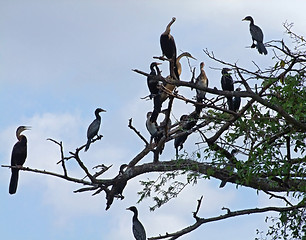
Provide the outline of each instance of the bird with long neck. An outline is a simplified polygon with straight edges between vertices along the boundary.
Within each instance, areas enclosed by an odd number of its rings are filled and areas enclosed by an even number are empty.
[[[98,107],[95,111],[95,114],[96,118],[89,126],[87,132],[87,143],[85,149],[85,153],[88,150],[92,140],[98,133],[100,127],[101,121],[101,116],[98,114],[101,112],[106,112],[106,110],[99,108]]]
[[[132,229],[134,237],[137,240],[146,240],[146,233],[144,228],[141,222],[139,221],[138,216],[138,211],[136,207],[134,206],[132,206],[128,208],[125,210],[129,210],[133,212],[134,214],[132,220]]]
[[[204,70],[204,62],[201,62],[200,65],[200,73],[198,77],[196,79],[195,84],[200,87],[208,87],[208,79]],[[202,102],[205,98],[206,92],[202,90],[196,89],[196,96],[197,102],[203,103]]]
[[[157,93],[158,95],[159,90],[158,88],[159,82],[156,78],[157,75],[161,75],[161,72],[158,66],[159,65],[162,63],[152,62],[150,65],[150,74],[147,78],[147,85],[149,89],[150,93],[150,98],[154,97]]]
[[[167,26],[165,31],[161,34],[160,39],[160,43],[162,51],[163,56],[166,56],[167,60],[168,58],[170,63],[169,65],[170,69],[170,74],[174,79],[175,77],[175,73],[174,73],[176,57],[177,56],[176,49],[176,45],[173,36],[170,34],[171,26],[176,20],[176,19],[174,16]]]
[[[234,91],[234,85],[233,80],[229,72],[232,69],[227,68],[223,68],[221,72],[222,75],[221,80],[221,86],[223,91]],[[232,97],[226,97],[227,99],[228,109],[233,111],[233,102]]]
[[[26,130],[30,130],[30,127],[22,126],[21,126],[17,128],[16,132],[16,136],[18,140],[18,141],[14,146],[12,151],[11,160],[11,166],[21,166],[25,163],[27,155],[27,140],[26,136],[20,134]],[[11,168],[11,173],[12,173],[9,186],[9,193],[11,194],[15,194],[17,190],[18,181],[19,175],[19,169],[15,168]]]
[[[249,24],[250,31],[252,38],[253,43],[252,44],[251,48],[255,48],[256,47],[259,53],[262,54],[266,55],[267,54],[267,50],[264,45],[263,42],[263,40],[264,36],[262,31],[261,28],[254,24],[254,21],[252,17],[250,16],[248,16],[241,20],[244,21],[250,21],[250,26]],[[257,44],[254,43],[255,40]]]
[[[239,96],[235,96],[233,100],[233,111],[238,112],[238,111],[240,107],[241,101],[241,97]],[[241,89],[242,88],[237,88],[236,91],[240,91]]]
[[[180,78],[181,72],[182,74],[182,69],[180,61],[183,57],[191,58],[195,60],[197,60],[191,54],[187,52],[183,52],[183,53],[179,55],[176,59],[176,62],[174,70],[177,80],[181,79]],[[175,85],[167,83],[163,85],[165,86],[164,87],[171,92],[174,90],[175,86]],[[162,92],[161,95],[161,103],[165,101],[168,97],[168,94],[164,92]]]

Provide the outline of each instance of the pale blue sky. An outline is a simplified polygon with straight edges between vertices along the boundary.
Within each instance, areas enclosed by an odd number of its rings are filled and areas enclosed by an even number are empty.
[[[100,132],[105,136],[102,140],[92,145],[89,151],[80,155],[89,167],[101,163],[115,165],[107,176],[113,176],[121,164],[127,162],[142,149],[143,144],[127,126],[129,118],[133,117],[133,124],[148,138],[144,125],[146,112],[152,109],[152,103],[140,99],[148,94],[145,77],[130,71],[135,68],[148,72],[153,56],[160,56],[159,36],[174,15],[177,19],[171,29],[179,51],[189,51],[197,60],[190,63],[197,68],[202,60],[211,86],[220,88],[220,72],[208,67],[223,67],[211,60],[201,51],[206,48],[213,51],[217,57],[254,69],[253,60],[263,67],[273,63],[271,51],[267,56],[261,56],[253,49],[245,48],[251,44],[248,23],[240,21],[247,15],[252,15],[265,34],[265,41],[285,38],[282,22],[295,22],[294,31],[305,36],[306,22],[305,13],[306,1],[247,1],[243,0],[191,1],[142,1],[62,0],[42,1],[0,0],[0,106],[1,110],[0,151],[1,164],[9,164],[11,151],[15,141],[15,129],[20,125],[32,125],[32,130],[25,133],[28,138],[28,157],[25,166],[61,172],[61,168],[55,164],[60,156],[57,146],[45,140],[50,137],[63,142],[66,153],[85,143],[87,127],[94,117],[93,112],[97,106],[108,110],[101,114],[103,123]],[[0,167],[0,232],[1,239],[19,240],[24,239],[61,239],[65,240],[88,239],[133,239],[131,228],[132,213],[124,209],[137,203],[137,191],[141,189],[138,181],[149,176],[142,176],[130,182],[124,192],[126,198],[122,201],[115,201],[109,211],[105,211],[105,194],[93,197],[89,193],[77,194],[72,193],[80,186],[50,177],[21,171],[17,193],[13,196],[8,195],[9,169]],[[223,213],[220,209],[225,206],[234,210],[246,207],[266,206],[268,202],[266,198],[250,189],[237,190],[229,184],[223,189],[218,189],[219,181],[201,180],[198,185],[187,188],[180,196],[152,214],[147,208],[152,202],[148,199],[138,205],[141,220],[145,226],[148,237],[173,231],[193,223],[191,212],[195,210],[197,199],[204,194],[204,200],[200,215],[204,217],[215,216]],[[181,239],[232,239],[254,239],[256,228],[264,228],[264,215],[245,217],[208,224]],[[174,102],[174,117],[179,118],[181,113],[192,111],[192,106]],[[170,160],[175,154],[173,142],[169,142],[161,159]],[[195,142],[199,136],[192,136],[185,145],[185,149],[190,152],[196,149]],[[73,161],[67,164],[73,176],[83,176]],[[187,61],[183,59],[182,80],[190,79]],[[181,88],[180,92],[192,97],[194,93]],[[167,75],[168,67],[163,63],[163,74]],[[151,154],[143,161],[151,161]]]

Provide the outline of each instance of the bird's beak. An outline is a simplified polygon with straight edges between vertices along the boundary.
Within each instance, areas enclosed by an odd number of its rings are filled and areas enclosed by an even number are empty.
[[[102,109],[101,108],[100,112],[106,112],[106,110]]]
[[[245,18],[241,20],[243,21],[247,20],[245,19]]]
[[[156,63],[156,65],[161,65],[163,63]]]
[[[190,58],[191,58],[195,60],[197,60],[197,59],[191,56]]]
[[[24,130],[31,130],[31,126],[25,126]]]
[[[130,210],[130,208],[126,208],[126,210]]]

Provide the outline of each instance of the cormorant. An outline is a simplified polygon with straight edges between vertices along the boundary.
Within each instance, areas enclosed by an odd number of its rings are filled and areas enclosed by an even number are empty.
[[[134,206],[132,206],[128,208],[125,210],[129,210],[133,212],[134,214],[132,220],[132,228],[133,234],[136,240],[146,240],[146,233],[144,228],[142,224],[138,219],[138,212],[136,207]]]
[[[127,184],[127,179],[124,179],[122,176],[124,172],[124,169],[128,167],[128,165],[126,164],[122,164],[120,167],[119,173],[117,177],[116,176],[115,181],[110,191],[106,196],[107,202],[106,206],[106,210],[108,210],[113,202],[115,196],[116,197],[122,199],[120,200],[124,199],[124,196],[122,194],[123,191]]]
[[[147,114],[146,127],[151,136],[151,141],[153,138],[156,144],[158,142],[160,138],[157,136],[158,130],[158,126],[156,122],[157,121],[151,122],[151,118],[152,112],[148,112]]]
[[[156,122],[158,116],[161,110],[162,105],[161,98],[161,92],[158,88],[158,84],[159,84],[158,80],[154,79],[154,76],[160,75],[162,73],[161,72],[158,67],[159,64],[160,66],[160,63],[152,62],[150,66],[151,71],[149,76],[147,78],[147,84],[150,91],[150,98],[154,97],[153,98],[153,105],[154,107],[153,112],[151,115],[151,123]]]
[[[150,93],[150,98],[154,97],[155,95],[159,93],[159,91],[158,87],[159,81],[153,77],[161,74],[160,68],[159,70],[158,65],[162,64],[161,63],[153,62],[150,65],[150,70],[151,70],[150,74],[147,78],[147,83]]]
[[[219,184],[219,188],[222,188],[226,185],[227,181],[231,179],[231,177],[229,177],[226,179],[221,181],[220,186]],[[232,163],[230,164],[229,164],[225,167],[229,169],[229,171],[233,171],[234,169],[234,167]],[[232,157],[234,158],[235,156],[238,152],[238,151],[237,149],[233,149],[231,152]]]
[[[183,147],[184,142],[187,140],[189,133],[187,133],[187,131],[193,128],[196,124],[198,120],[200,113],[198,110],[197,106],[196,108],[197,109],[190,114],[188,115],[182,115],[180,118],[180,128],[181,128],[178,133],[186,132],[174,140],[174,146],[176,150],[176,156],[178,159],[178,151],[182,149]]]
[[[221,72],[222,73],[221,82],[222,90],[225,91],[234,91],[234,87],[233,80],[229,72],[228,74],[228,71],[232,70],[228,68],[227,68],[223,68]],[[228,108],[233,111],[233,102],[232,97],[225,97],[227,98]]]
[[[200,65],[200,73],[198,77],[196,79],[195,83],[197,86],[204,87],[208,88],[208,79],[204,70],[204,62],[201,62]],[[198,102],[200,102],[201,103],[205,97],[206,92],[202,90],[196,89],[197,96],[196,94],[197,103]]]
[[[262,54],[266,55],[267,53],[267,51],[263,43],[263,38],[264,36],[262,31],[258,26],[254,24],[254,21],[252,17],[251,16],[247,16],[241,21],[250,21],[250,25],[249,25],[253,43],[251,47],[252,48],[257,48],[259,53]],[[255,40],[257,43],[256,45],[254,42]]]
[[[27,155],[27,140],[26,136],[20,134],[25,130],[30,130],[30,127],[22,126],[21,126],[17,128],[16,133],[16,134],[18,141],[14,146],[12,151],[11,160],[11,166],[22,166],[25,162]],[[12,173],[10,181],[9,189],[9,193],[11,194],[15,194],[17,189],[19,173],[19,169],[13,168],[11,168],[11,173]]]
[[[170,33],[170,29],[171,25],[175,22],[176,18],[174,16],[167,26],[165,31],[161,34],[160,39],[160,43],[163,55],[164,56],[165,56],[169,59],[173,59],[175,62],[176,56],[176,45],[173,37]]]
[[[101,116],[98,114],[101,112],[106,112],[106,110],[99,108],[98,107],[95,111],[95,114],[96,118],[89,126],[87,132],[87,136],[88,140],[85,149],[85,153],[88,150],[91,143],[92,138],[97,135],[100,127],[101,121]]]
[[[241,97],[239,96],[235,96],[233,100],[233,111],[238,112],[238,111],[240,107],[241,101]],[[242,89],[238,88],[237,87],[236,91],[240,91]]]

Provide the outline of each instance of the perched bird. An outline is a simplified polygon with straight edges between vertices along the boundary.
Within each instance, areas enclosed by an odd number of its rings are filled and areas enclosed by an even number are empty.
[[[250,16],[248,16],[241,20],[244,21],[250,21],[250,25],[249,25],[253,43],[251,47],[252,48],[257,48],[259,53],[262,54],[266,55],[267,54],[267,50],[264,45],[263,42],[263,38],[264,36],[262,31],[258,26],[254,24],[254,21],[252,17]],[[255,40],[257,44],[254,43]]]
[[[182,134],[181,135],[175,138],[174,141],[174,146],[176,150],[176,156],[178,159],[178,151],[182,149],[183,147],[184,142],[187,140],[189,134],[187,131],[193,128],[196,124],[200,115],[200,111],[199,113],[197,106],[196,108],[197,109],[190,114],[188,115],[182,115],[180,118],[180,129],[178,132],[178,134]]]
[[[160,39],[160,43],[163,55],[164,56],[165,56],[169,59],[174,59],[175,62],[176,56],[176,45],[173,36],[170,34],[171,26],[176,20],[176,19],[174,16],[167,26],[165,31],[161,34]]]
[[[169,67],[170,65],[170,74],[174,79],[176,76],[176,75],[174,71],[176,67],[176,55],[177,57],[176,49],[176,45],[173,37],[170,33],[171,28],[170,30],[171,25],[175,22],[176,18],[174,16],[167,26],[165,31],[161,34],[160,39],[160,43],[162,51],[163,56],[166,56],[170,61]]]
[[[134,214],[132,220],[132,228],[133,234],[136,240],[146,240],[146,233],[144,228],[142,224],[138,219],[138,212],[136,207],[134,206],[132,206],[128,208],[125,210],[129,210],[133,212]]]
[[[153,62],[150,66],[151,71],[149,76],[147,78],[147,84],[150,91],[150,98],[154,97],[153,98],[153,105],[154,107],[153,112],[151,115],[151,122],[156,122],[158,116],[161,110],[162,105],[161,98],[161,94],[159,88],[158,89],[159,81],[153,78],[156,77],[154,76],[161,75],[161,72],[158,66],[160,63]]]
[[[26,130],[30,130],[30,127],[22,126],[21,126],[17,128],[16,133],[16,134],[18,141],[14,146],[12,151],[11,160],[11,166],[22,166],[25,162],[27,155],[27,140],[26,136],[20,134],[24,131]],[[15,194],[17,190],[18,181],[19,173],[19,169],[13,168],[11,168],[11,176],[9,188],[9,193],[11,194]]]
[[[227,181],[231,179],[231,176],[229,176],[229,177],[221,181],[220,186],[219,184],[219,188],[223,188],[226,185]],[[225,167],[227,170],[232,172],[234,170],[234,166],[231,162],[231,164],[227,164]],[[231,157],[232,155],[233,159],[238,152],[238,150],[237,149],[233,149],[231,152]]]
[[[111,189],[106,196],[107,201],[106,206],[106,210],[108,210],[113,202],[114,198],[114,197],[122,199],[124,199],[124,197],[122,194],[123,191],[127,184],[127,179],[123,178],[124,170],[124,169],[128,167],[128,165],[126,164],[122,164],[120,167],[119,173],[115,179],[114,178],[114,183]]]
[[[107,112],[104,109],[98,108],[95,110],[95,114],[96,118],[89,126],[87,132],[87,136],[88,140],[85,149],[85,153],[88,150],[91,143],[91,141],[98,133],[100,127],[101,121],[101,116],[98,114],[101,112]]]
[[[221,82],[222,90],[225,91],[234,91],[234,85],[233,80],[229,72],[228,74],[228,71],[232,70],[228,68],[227,68],[223,68],[221,72],[222,73]],[[233,111],[233,102],[232,97],[227,97],[228,109]]]
[[[158,126],[156,122],[155,120],[155,122],[151,122],[151,118],[152,112],[148,112],[147,114],[146,127],[151,136],[151,142],[153,138],[155,143],[157,143],[158,142],[160,138],[157,136],[158,130]]]
[[[198,77],[196,79],[195,84],[200,87],[208,87],[208,79],[204,70],[204,62],[201,62],[200,65],[200,73]],[[202,90],[196,89],[196,96],[197,102],[201,102],[200,103],[205,99],[205,96],[206,92]]]
[[[161,74],[161,72],[159,68],[157,67],[162,63],[152,62],[150,65],[150,70],[151,70],[150,74],[147,78],[147,83],[150,93],[150,98],[154,97],[155,95],[159,93],[158,84],[159,86],[159,81],[154,78],[156,76]]]
[[[235,96],[233,100],[233,111],[238,112],[238,111],[240,107],[241,101],[241,97],[239,96]],[[238,88],[237,87],[236,91],[240,91],[242,89]]]

